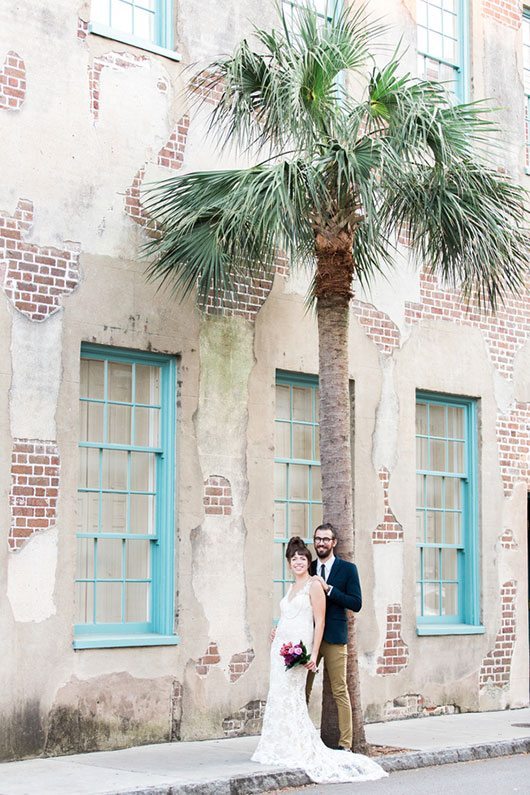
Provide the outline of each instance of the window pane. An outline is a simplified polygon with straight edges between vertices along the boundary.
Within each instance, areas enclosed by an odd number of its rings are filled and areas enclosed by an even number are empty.
[[[275,463],[274,467],[275,479],[275,499],[287,499],[287,464],[281,464]]]
[[[312,488],[312,500],[320,501],[322,499],[321,486],[321,472],[320,467],[315,466],[311,468]]]
[[[155,477],[155,468],[156,458],[155,454],[149,453],[137,453],[135,452],[131,454],[131,491],[144,491],[153,492],[156,490]]]
[[[80,488],[99,488],[99,471],[100,453],[98,449],[90,448],[79,448],[80,461],[79,478],[79,484]]]
[[[136,446],[151,447],[159,447],[159,419],[160,413],[159,409],[151,409],[135,407],[135,438],[134,443]]]
[[[136,403],[141,403],[153,405],[160,405],[160,367],[141,365],[137,364],[135,369],[136,387],[136,395],[135,397]]]
[[[424,507],[424,475],[416,475],[416,507]]]
[[[442,578],[445,580],[457,580],[457,549],[442,549]]]
[[[423,548],[423,580],[436,580],[440,579],[439,554],[439,550],[434,548]]]
[[[87,397],[104,400],[104,362],[102,361],[87,359],[81,359],[80,368],[80,397]]]
[[[445,407],[437,405],[430,405],[429,410],[429,434],[432,436],[445,437],[446,433],[445,428]]]
[[[141,540],[136,541],[126,541],[126,579],[147,579],[150,575],[150,546],[152,542]]]
[[[426,506],[432,508],[442,508],[442,477],[426,476]]]
[[[464,442],[448,442],[448,471],[452,472],[461,473],[465,473],[464,456]]]
[[[80,404],[80,428],[79,441],[102,442],[104,437],[104,404],[86,402],[82,401]]]
[[[460,545],[462,543],[461,536],[461,514],[459,513],[445,512],[445,543],[450,544],[456,544]]]
[[[292,391],[293,395],[293,420],[301,420],[311,422],[313,418],[312,415],[312,389],[300,387],[293,387]]]
[[[122,611],[121,607],[122,597],[122,583],[103,583],[101,582],[97,584],[96,606],[96,623],[119,623],[122,619]]]
[[[138,37],[148,41],[154,41],[154,17],[153,13],[136,8],[134,15],[134,35],[138,36]]]
[[[132,403],[132,366],[127,364],[108,362],[108,399],[112,401],[127,402]]]
[[[417,469],[424,470],[429,469],[428,448],[428,440],[424,438],[418,438],[416,441],[416,451],[417,461],[416,463]]]
[[[309,467],[302,465],[290,465],[289,472],[289,497],[292,499],[302,499],[307,500],[309,496],[308,485],[308,479]]]
[[[275,507],[274,522],[274,533],[275,537],[279,538],[283,538],[287,535],[286,518],[286,504],[276,503]]]
[[[418,0],[417,7],[417,24],[425,26],[427,23],[427,4],[422,0]]]
[[[442,543],[442,512],[427,511],[426,514],[427,521],[426,534],[426,543]]]
[[[441,611],[443,615],[458,615],[458,584],[452,584],[444,583],[442,587],[442,609]]]
[[[112,0],[111,23],[112,27],[118,30],[131,33],[133,32],[132,13],[132,6],[120,0]]]
[[[84,533],[88,532],[97,533],[99,528],[99,493],[83,492],[78,493],[78,531]]]
[[[442,31],[442,15],[440,9],[431,4],[429,8],[428,18],[429,22],[429,26],[430,30],[440,32]]]
[[[313,504],[311,507],[311,521],[310,525],[311,535],[313,534],[314,529],[322,523],[323,519],[323,506],[320,504]]]
[[[416,407],[416,433],[422,435],[427,435],[427,408],[425,404],[418,403]]]
[[[279,422],[275,422],[275,457],[280,458],[290,458],[290,423]]]
[[[122,577],[122,548],[124,542],[120,539],[114,539],[99,539],[97,542],[97,575],[98,579],[116,579]],[[99,594],[99,584],[98,586],[98,596]]]
[[[460,509],[462,504],[461,497],[462,487],[460,479],[449,477],[445,479],[445,507],[448,509]]]
[[[94,577],[94,543],[93,539],[81,538],[77,538],[77,579],[90,579]]]
[[[125,451],[107,450],[103,450],[102,454],[103,458],[103,474],[102,487],[106,489],[126,490],[127,486],[127,460],[128,453]]]
[[[93,610],[94,602],[94,585],[91,583],[76,583],[76,623],[94,623],[94,614]]]
[[[434,471],[446,471],[446,441],[430,440],[430,464],[429,468]]]
[[[124,533],[126,530],[126,495],[122,494],[102,493],[101,497],[102,503],[102,519],[101,532],[118,533]]]
[[[312,460],[312,426],[293,424],[293,450],[292,457],[296,459]]]
[[[422,587],[421,583],[416,583],[416,614],[421,617],[422,614]]]
[[[279,419],[290,419],[290,387],[287,385],[276,385],[276,417]]]
[[[127,583],[125,587],[126,600],[125,609],[125,621],[130,622],[147,622],[149,619],[149,585],[146,583]]]
[[[432,56],[437,57],[442,57],[443,53],[442,37],[439,33],[429,32],[428,40],[429,42],[429,52]]]
[[[285,544],[275,543],[273,545],[273,579],[284,579],[284,566],[286,570],[287,565],[285,558]]]
[[[320,461],[320,435],[319,428],[317,427],[315,428],[314,429],[314,438],[315,446],[314,459],[312,460],[319,461]]]
[[[424,601],[424,607],[423,614],[426,616],[436,616],[440,615],[440,587],[438,583],[423,583]]]
[[[150,495],[141,495],[133,494],[129,496],[130,504],[130,519],[129,532],[133,533],[154,534],[155,530],[154,518],[155,498]]]
[[[291,536],[298,535],[304,538],[309,533],[308,510],[308,505],[301,503],[303,504],[290,504],[289,509],[290,514],[289,531]]]
[[[108,442],[111,444],[116,444],[131,445],[131,408],[128,406],[114,405],[108,405]]]

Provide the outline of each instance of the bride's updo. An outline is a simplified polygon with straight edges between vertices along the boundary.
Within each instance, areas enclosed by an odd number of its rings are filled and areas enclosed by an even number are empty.
[[[306,557],[310,566],[312,559],[310,551],[302,538],[298,536],[294,536],[288,542],[286,550],[286,558],[289,563],[294,555],[298,554]]]

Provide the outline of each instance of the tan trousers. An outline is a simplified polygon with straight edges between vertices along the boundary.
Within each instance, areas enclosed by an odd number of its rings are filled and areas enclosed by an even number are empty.
[[[323,659],[330,680],[331,688],[337,708],[340,734],[339,745],[348,749],[352,748],[353,737],[351,704],[347,684],[347,644],[332,644],[322,640],[316,665]],[[306,700],[309,701],[315,674],[309,671],[306,683]]]

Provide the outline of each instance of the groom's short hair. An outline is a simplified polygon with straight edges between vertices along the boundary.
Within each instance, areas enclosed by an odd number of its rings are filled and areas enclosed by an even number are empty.
[[[315,536],[318,531],[327,531],[331,532],[333,540],[337,538],[336,532],[334,527],[331,523],[327,522],[320,525],[315,528],[314,534]]]

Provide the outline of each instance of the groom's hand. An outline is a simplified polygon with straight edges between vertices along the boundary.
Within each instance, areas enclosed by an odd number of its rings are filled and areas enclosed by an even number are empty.
[[[322,587],[324,591],[324,593],[328,593],[329,589],[330,591],[330,587],[329,585],[323,578],[318,575],[314,575],[312,580],[317,580],[320,584]]]

